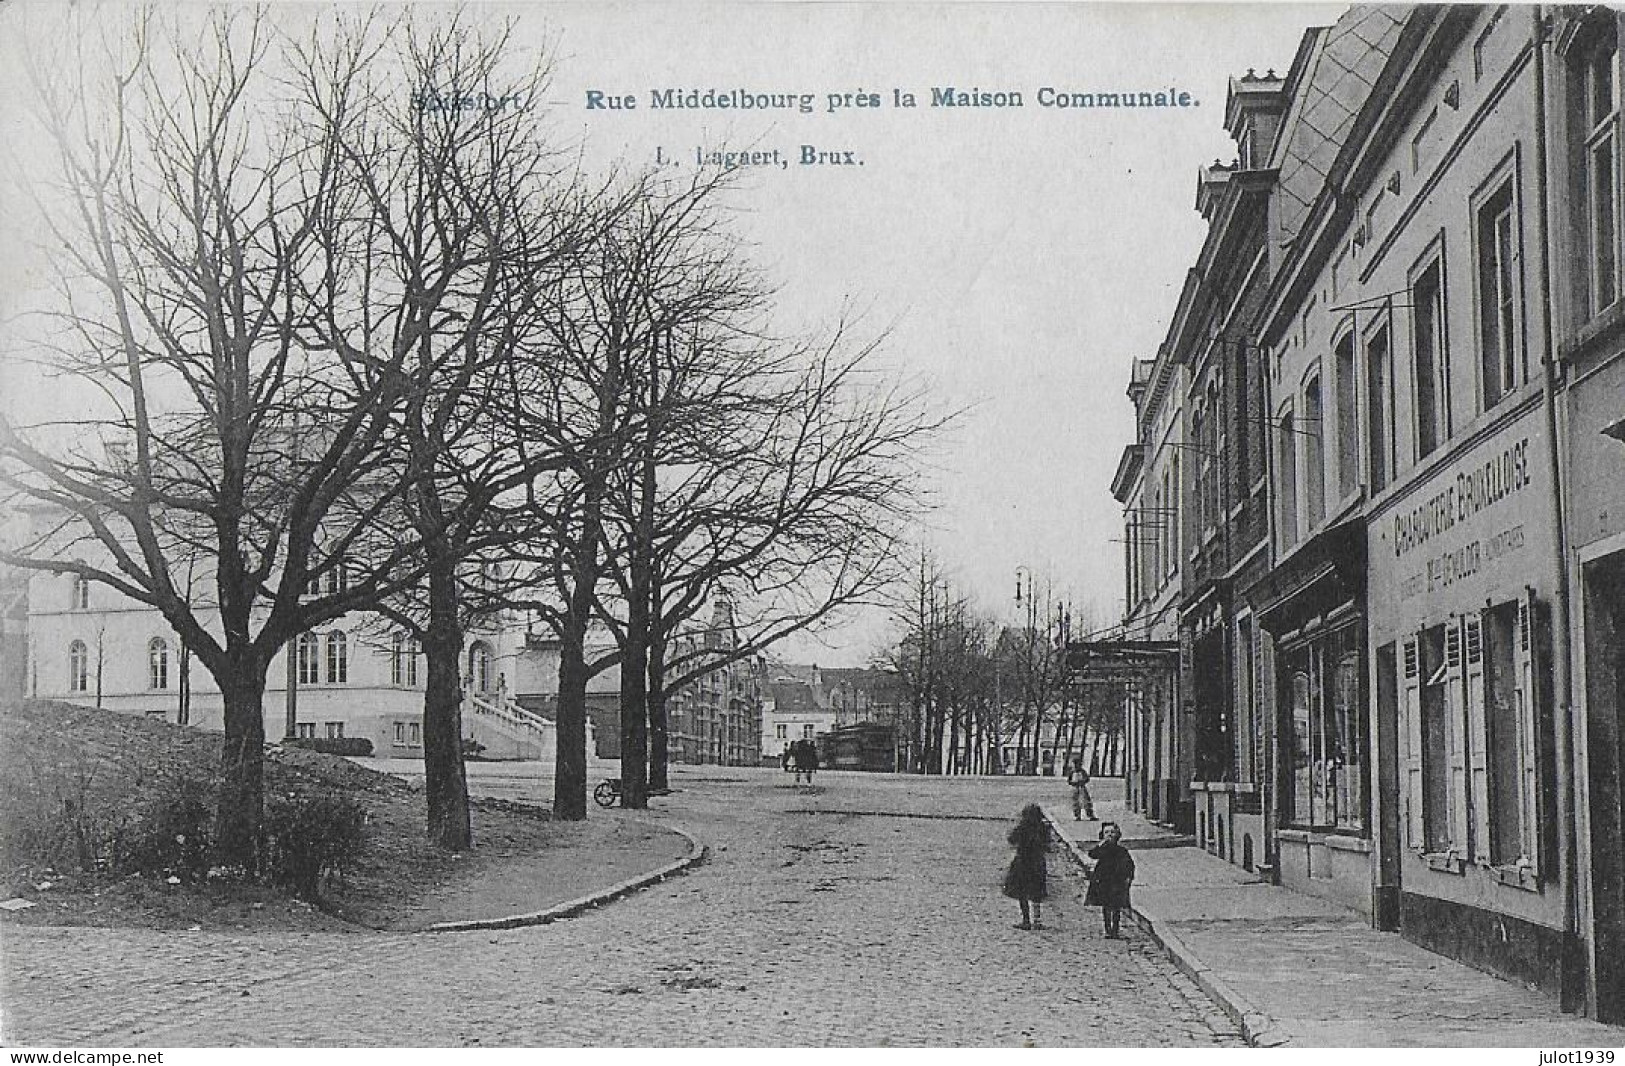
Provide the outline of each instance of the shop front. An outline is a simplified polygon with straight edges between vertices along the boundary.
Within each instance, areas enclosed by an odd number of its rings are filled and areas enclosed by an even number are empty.
[[[1296,890],[1332,899],[1371,917],[1374,897],[1370,795],[1371,753],[1365,657],[1365,526],[1357,513],[1304,542],[1247,592],[1268,644],[1266,681],[1273,695],[1273,765],[1265,798],[1266,817],[1272,831],[1271,854],[1279,882]]]
[[[1551,610],[1560,589],[1555,550],[1556,527],[1544,422],[1538,394],[1530,394],[1496,423],[1466,439],[1443,460],[1368,511],[1370,685],[1378,752],[1376,840],[1380,889],[1397,901],[1398,928],[1409,940],[1490,971],[1555,992],[1564,987],[1571,954],[1559,853],[1558,787],[1551,653]]]

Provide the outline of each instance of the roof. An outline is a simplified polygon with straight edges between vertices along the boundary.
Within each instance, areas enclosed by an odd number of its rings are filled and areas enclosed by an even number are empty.
[[[1302,85],[1291,106],[1271,164],[1280,173],[1276,191],[1280,240],[1289,241],[1296,237],[1322,189],[1358,115],[1396,45],[1408,11],[1405,7],[1354,5],[1334,25],[1322,31],[1318,48],[1299,51],[1303,69],[1293,71],[1292,80]]]
[[[789,681],[773,681],[767,683],[766,688],[774,701],[776,713],[816,712],[818,709],[814,700],[811,686],[801,682]]]

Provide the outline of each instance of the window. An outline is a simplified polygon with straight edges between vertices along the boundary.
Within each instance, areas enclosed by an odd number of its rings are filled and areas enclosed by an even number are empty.
[[[297,737],[304,739],[315,739],[317,734],[315,723],[298,723],[296,727]]]
[[[326,738],[331,739],[342,739],[344,736],[344,721],[330,721],[325,723]]]
[[[297,682],[302,685],[313,685],[320,683],[319,666],[319,638],[313,633],[308,632],[300,635],[297,646]]]
[[[1479,281],[1482,394],[1483,409],[1488,410],[1526,379],[1520,332],[1521,279],[1517,258],[1515,223],[1512,182],[1508,182],[1479,208],[1476,234]]]
[[[814,724],[805,724],[803,727],[803,738],[810,739],[814,736]]]
[[[1482,613],[1483,655],[1483,685],[1487,740],[1483,790],[1475,797],[1487,811],[1482,833],[1487,837],[1488,861],[1498,866],[1539,866],[1540,799],[1544,744],[1539,731],[1544,694],[1538,689],[1542,674],[1536,667],[1541,648],[1535,629],[1540,615],[1533,600],[1526,596],[1523,600],[1496,605]],[[1469,618],[1467,624],[1477,627],[1480,619]]]
[[[331,684],[343,684],[348,682],[348,660],[347,637],[343,631],[336,630],[329,633],[326,638],[326,659],[327,681]]]
[[[1284,654],[1289,737],[1287,786],[1291,793],[1287,808],[1295,825],[1363,832],[1366,827],[1366,730],[1360,686],[1362,676],[1359,627],[1346,626]]]
[[[416,722],[409,723],[409,744],[416,746],[421,744],[421,724]]]
[[[85,575],[73,575],[70,596],[70,608],[77,610],[87,610],[90,605],[90,581]]]
[[[489,692],[491,688],[491,649],[484,641],[476,641],[469,648],[469,679],[473,691],[481,693]]]
[[[1459,667],[1459,643],[1447,640],[1447,626],[1436,626],[1421,633],[1420,654],[1419,748],[1423,850],[1432,854],[1448,851],[1452,842],[1449,768],[1447,762],[1450,707],[1449,688],[1451,676]]]
[[[1595,316],[1616,302],[1619,292],[1619,237],[1618,200],[1619,162],[1617,36],[1611,20],[1600,28],[1593,43],[1576,58],[1575,84],[1579,94],[1577,110],[1584,139],[1580,178],[1583,200],[1585,233],[1589,254],[1578,258],[1591,266],[1585,293],[1589,316]]]
[[[1318,374],[1306,384],[1304,396],[1303,427],[1298,432],[1304,448],[1304,474],[1307,528],[1312,531],[1319,526],[1325,515],[1324,459],[1321,444],[1321,428],[1323,424],[1323,411],[1321,381]]]
[[[404,631],[397,631],[392,638],[390,658],[391,684],[396,686],[415,687],[418,682],[418,666],[417,662],[419,651],[416,640]]]
[[[1351,332],[1341,338],[1334,349],[1337,437],[1338,498],[1345,498],[1357,490],[1359,479],[1358,467],[1359,456],[1358,384],[1356,374],[1354,337]]]
[[[1412,283],[1413,317],[1413,374],[1415,409],[1417,459],[1433,453],[1450,432],[1449,368],[1444,329],[1444,315],[1441,260],[1434,259]]]
[[[1284,549],[1298,542],[1298,486],[1296,428],[1291,410],[1286,408],[1276,421],[1276,444],[1279,479],[1279,519],[1281,544]]]
[[[1390,351],[1388,328],[1385,324],[1367,339],[1367,452],[1369,467],[1368,479],[1372,493],[1380,492],[1387,485],[1392,472],[1393,444],[1390,431],[1392,410]]]
[[[775,735],[777,739],[788,739],[788,726],[785,724],[778,724],[776,727],[776,731]]]
[[[394,722],[395,743],[401,745],[406,743],[407,732],[406,727],[407,723],[403,722]]]
[[[1205,404],[1198,406],[1193,418],[1193,434],[1197,449],[1197,467],[1193,494],[1195,507],[1195,530],[1198,536],[1207,529],[1210,521],[1206,506],[1206,480],[1210,463],[1206,449],[1208,413]]]
[[[69,691],[74,692],[88,692],[88,650],[83,641],[75,640],[69,646],[68,664],[69,674]]]
[[[1426,146],[1434,125],[1437,119],[1438,112],[1435,106],[1422,122],[1412,140],[1410,145],[1411,165],[1411,170],[1413,174],[1419,171]]]
[[[166,641],[162,638],[154,638],[149,643],[148,652],[149,688],[155,690],[165,690],[169,688],[169,655]]]
[[[348,587],[347,565],[343,557],[324,561],[313,561],[312,565],[317,568],[317,572],[309,577],[305,589],[306,595],[332,595],[347,591]]]

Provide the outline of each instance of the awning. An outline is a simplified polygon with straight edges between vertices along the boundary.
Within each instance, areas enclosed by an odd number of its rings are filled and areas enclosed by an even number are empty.
[[[1154,676],[1176,673],[1179,666],[1179,644],[1173,641],[1127,640],[1093,640],[1069,642],[1066,649],[1065,662],[1067,669],[1079,681],[1107,681],[1137,683]]]

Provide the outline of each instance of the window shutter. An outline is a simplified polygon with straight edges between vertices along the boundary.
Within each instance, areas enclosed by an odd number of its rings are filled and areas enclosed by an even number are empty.
[[[1402,649],[1401,708],[1405,741],[1404,755],[1406,780],[1405,799],[1408,846],[1418,851],[1425,850],[1425,837],[1423,824],[1422,739],[1419,664],[1419,642],[1415,635],[1404,639]]]
[[[1472,831],[1468,849],[1469,856],[1481,863],[1488,863],[1491,857],[1490,810],[1486,715],[1485,667],[1483,655],[1483,618],[1479,615],[1463,617],[1467,738],[1470,781],[1469,801]]]
[[[1518,865],[1537,866],[1540,853],[1538,726],[1542,709],[1539,705],[1539,683],[1541,679],[1540,643],[1534,629],[1539,617],[1533,589],[1526,589],[1519,603],[1516,646],[1517,680],[1520,814],[1522,849]]]
[[[1465,691],[1461,619],[1453,616],[1445,631],[1445,672],[1446,690],[1445,727],[1449,772],[1449,840],[1452,851],[1465,852],[1467,846],[1469,814],[1467,807],[1468,788],[1466,740],[1464,723]]]

